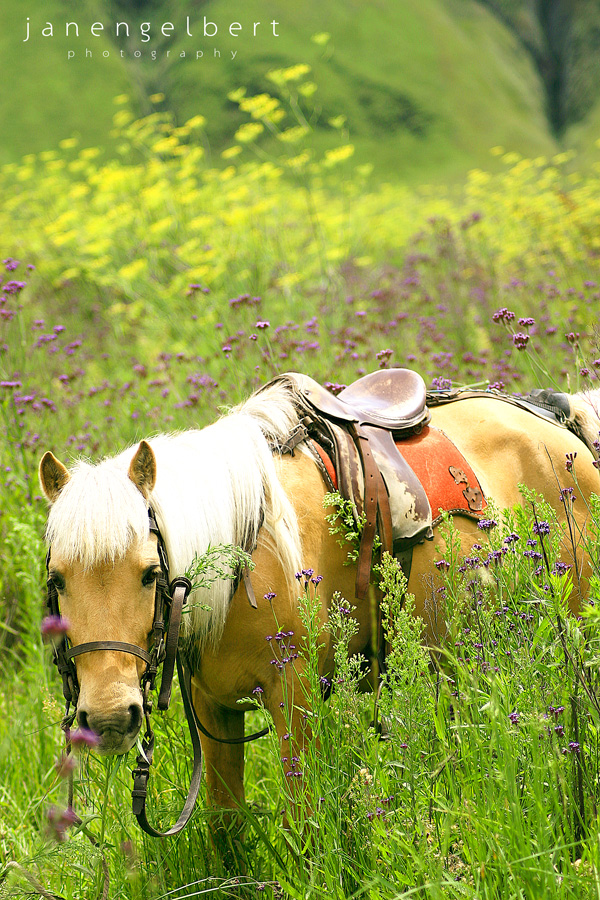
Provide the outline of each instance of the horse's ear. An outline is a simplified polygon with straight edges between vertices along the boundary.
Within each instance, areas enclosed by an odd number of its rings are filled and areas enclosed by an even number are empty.
[[[55,502],[63,488],[70,479],[70,475],[64,465],[54,456],[52,452],[47,451],[40,462],[39,473],[39,478],[42,489],[46,497],[51,503]]]
[[[144,440],[142,440],[130,464],[128,473],[129,477],[146,499],[152,491],[156,482],[156,459],[153,451],[150,445]]]

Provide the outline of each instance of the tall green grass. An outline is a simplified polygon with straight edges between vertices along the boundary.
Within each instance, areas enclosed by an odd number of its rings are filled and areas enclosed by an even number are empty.
[[[396,562],[386,557],[380,569],[390,651],[375,714],[384,724],[384,740],[373,726],[375,695],[361,692],[364,667],[346,651],[355,626],[349,602],[339,597],[325,626],[318,625],[318,585],[306,577],[299,598],[306,633],[273,640],[274,658],[287,660],[281,670],[301,665],[300,689],[285,698],[288,713],[299,706],[306,709],[305,745],[295,760],[284,758],[274,735],[248,748],[247,805],[240,809],[243,825],[225,865],[212,849],[209,835],[216,819],[201,800],[190,827],[177,838],[155,841],[140,834],[127,811],[130,778],[126,759],[109,761],[83,755],[76,773],[76,805],[85,826],[71,828],[62,844],[54,842],[46,821],[50,804],[65,804],[65,786],[52,766],[60,750],[56,691],[47,685],[47,668],[40,645],[27,662],[27,683],[12,680],[3,704],[2,784],[4,865],[0,897],[22,897],[31,887],[23,869],[51,891],[68,898],[100,897],[103,887],[102,852],[109,863],[112,897],[158,899],[206,896],[339,897],[583,898],[596,895],[600,860],[597,815],[600,758],[595,589],[583,620],[565,614],[570,582],[556,557],[560,527],[538,497],[531,513],[496,514],[499,525],[483,532],[477,556],[451,562],[437,597],[439,621],[446,621],[446,634],[432,658],[421,642],[422,627]],[[151,814],[166,825],[181,802],[190,765],[190,751],[177,706],[161,720],[156,715],[158,758],[152,780]],[[316,659],[324,626],[336,638],[336,667],[331,698],[326,701]],[[455,540],[450,523],[444,525],[448,559]],[[266,718],[258,701],[254,725]],[[530,557],[532,545],[545,562]],[[598,546],[592,546],[594,565],[598,564]],[[5,868],[10,859],[24,868]],[[85,832],[100,843],[94,848]]]

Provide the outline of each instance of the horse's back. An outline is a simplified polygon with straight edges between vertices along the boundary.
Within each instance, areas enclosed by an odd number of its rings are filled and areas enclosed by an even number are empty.
[[[573,484],[573,477],[566,472],[567,454],[576,454],[575,467],[578,482],[584,493],[600,492],[600,478],[593,464],[593,456],[581,440],[565,428],[497,398],[476,397],[443,405],[432,410],[432,425],[442,430],[455,444],[472,466],[479,478],[486,497],[492,498],[500,508],[511,507],[520,501],[519,485],[523,484],[543,495],[554,505],[559,498],[560,489]]]

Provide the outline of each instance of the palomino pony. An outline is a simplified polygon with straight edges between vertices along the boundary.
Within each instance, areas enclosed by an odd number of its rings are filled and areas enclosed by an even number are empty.
[[[201,735],[210,803],[232,809],[243,799],[244,746],[216,741],[243,737],[245,707],[238,702],[260,687],[262,701],[272,717],[285,756],[291,756],[289,726],[280,706],[293,687],[282,679],[297,679],[303,668],[302,657],[282,675],[271,662],[273,654],[267,637],[276,631],[293,632],[299,644],[304,630],[298,612],[296,573],[310,569],[323,578],[319,587],[324,622],[334,591],[354,603],[359,626],[350,651],[370,655],[372,617],[368,599],[355,600],[355,572],[326,523],[323,499],[329,488],[307,440],[300,441],[292,454],[279,452],[299,426],[300,415],[293,388],[280,378],[205,429],[153,438],[95,465],[79,461],[70,472],[48,451],[40,463],[40,480],[50,506],[47,530],[50,581],[58,594],[61,614],[68,620],[70,646],[111,641],[147,649],[151,638],[160,564],[156,534],[149,530],[148,507],[152,509],[162,533],[173,573],[183,574],[210,545],[236,545],[252,551],[251,593],[246,578],[220,581],[191,595],[189,614],[184,617],[184,638],[195,646],[192,697],[198,719],[211,736]],[[586,497],[600,490],[600,479],[589,447],[570,431],[492,396],[478,396],[431,409],[431,424],[446,434],[473,468],[485,497],[502,510],[521,503],[520,482],[544,496],[565,520],[559,489],[575,484],[564,463],[575,458],[578,502],[573,505],[575,545],[565,549],[584,579],[583,535],[587,516]],[[143,720],[140,684],[145,664],[139,654],[95,647],[75,657],[79,693],[76,712],[78,723],[97,732],[104,754],[123,754],[134,745]],[[432,539],[415,545],[408,589],[416,597],[416,612],[425,618],[430,642],[436,642],[435,619],[424,611],[434,591],[441,540],[436,530]],[[589,446],[598,438],[598,393],[570,397],[571,409]],[[454,516],[464,553],[482,536],[474,517]],[[324,634],[320,663],[322,676],[332,675],[334,649]],[[301,733],[301,710],[294,710],[296,735]]]

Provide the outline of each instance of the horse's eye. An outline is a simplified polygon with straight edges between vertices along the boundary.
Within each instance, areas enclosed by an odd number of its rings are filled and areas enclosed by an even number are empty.
[[[145,587],[149,587],[155,582],[158,577],[158,570],[155,568],[151,568],[145,572],[142,578],[142,585]]]
[[[60,573],[56,572],[50,572],[49,579],[58,592],[61,592],[65,590],[65,579]]]

